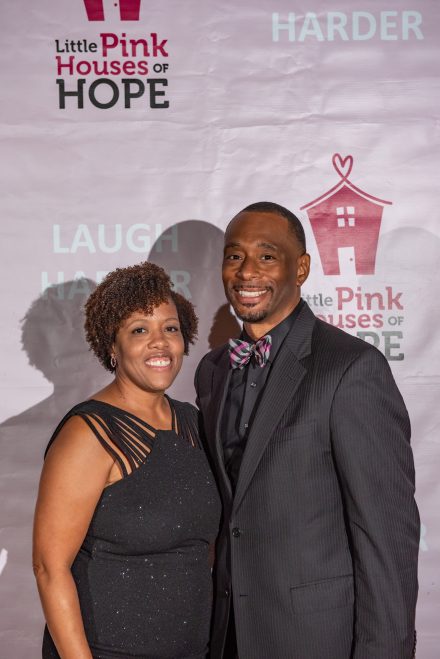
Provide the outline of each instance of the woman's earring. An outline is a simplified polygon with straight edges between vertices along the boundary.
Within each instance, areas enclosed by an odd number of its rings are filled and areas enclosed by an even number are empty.
[[[110,360],[110,364],[113,370],[114,369],[115,369],[117,365],[117,361],[114,355],[112,355]]]

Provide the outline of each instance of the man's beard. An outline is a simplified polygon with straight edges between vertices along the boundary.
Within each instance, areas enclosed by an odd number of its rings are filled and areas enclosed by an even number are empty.
[[[254,311],[250,308],[249,311],[242,313],[238,313],[238,311],[234,309],[235,312],[238,318],[244,322],[253,323],[257,323],[264,320],[268,314],[267,308],[259,311]]]
[[[233,288],[229,289],[231,290],[225,289],[226,296],[229,302],[233,308],[235,314],[241,321],[249,323],[257,323],[265,320],[269,313],[270,309],[270,302],[266,304],[266,308],[258,310],[255,310],[251,307],[247,310],[240,312],[235,308],[232,302],[233,294],[232,296]],[[273,296],[273,289],[270,287],[266,287],[268,292]]]

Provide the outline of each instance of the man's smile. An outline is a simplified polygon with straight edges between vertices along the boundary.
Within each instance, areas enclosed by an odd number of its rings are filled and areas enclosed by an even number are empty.
[[[270,293],[271,289],[268,287],[261,286],[257,287],[244,287],[241,285],[239,286],[233,286],[233,291],[237,300],[242,304],[246,306],[255,306],[264,300],[266,296]]]

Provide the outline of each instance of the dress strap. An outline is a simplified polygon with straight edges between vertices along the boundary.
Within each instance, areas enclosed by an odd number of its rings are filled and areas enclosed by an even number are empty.
[[[143,464],[152,449],[157,431],[143,420],[128,412],[110,404],[95,400],[88,400],[72,408],[59,423],[50,440],[45,454],[69,418],[73,416],[80,416],[86,423],[102,446],[106,449],[118,465],[124,477]]]
[[[177,422],[176,411],[173,400],[167,395],[165,393],[165,397],[168,402],[170,408],[171,414],[171,430],[175,432],[177,432]]]
[[[202,447],[200,439],[199,427],[200,419],[200,414],[194,406],[186,402],[172,401],[175,413],[177,428],[176,432],[180,435],[194,447],[200,448]]]
[[[70,410],[57,426],[48,444],[45,454],[69,418],[76,416],[81,417],[88,426],[100,443],[112,457],[119,467],[123,477],[131,473],[145,462],[153,447],[156,435],[160,432],[132,413],[102,401],[91,399],[77,405]],[[198,411],[191,404],[175,401],[166,396],[171,412],[171,430],[180,436],[194,447],[200,448]]]

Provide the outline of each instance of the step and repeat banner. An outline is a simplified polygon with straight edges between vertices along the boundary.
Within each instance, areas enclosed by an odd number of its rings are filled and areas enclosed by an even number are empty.
[[[220,277],[223,232],[230,218],[246,204],[263,200],[276,201],[294,211],[304,223],[313,267],[303,295],[318,317],[377,346],[387,357],[411,415],[417,476],[417,496],[422,518],[418,620],[418,658],[435,659],[439,653],[440,441],[440,339],[439,108],[440,5],[433,0],[351,2],[330,0],[185,0],[37,0],[15,0],[1,5],[0,202],[1,206],[0,435],[0,647],[4,659],[37,659],[43,622],[31,568],[31,532],[33,508],[44,449],[53,428],[68,409],[108,383],[108,377],[89,352],[83,336],[83,301],[110,269],[150,259],[169,270],[176,289],[194,302],[200,317],[200,336],[171,392],[179,399],[194,401],[193,372],[203,354],[240,330],[224,298]]]

